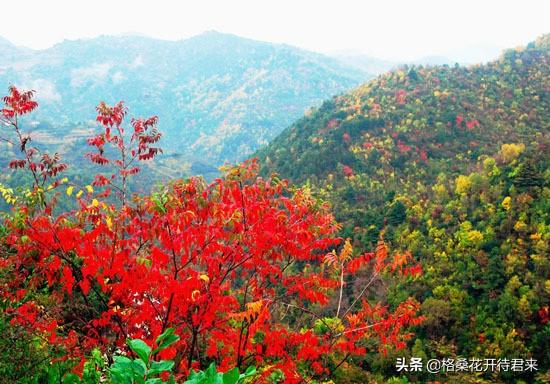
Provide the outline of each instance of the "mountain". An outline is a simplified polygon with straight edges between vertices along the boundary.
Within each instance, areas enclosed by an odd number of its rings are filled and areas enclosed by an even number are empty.
[[[331,53],[331,56],[336,58],[344,64],[365,72],[373,74],[380,74],[388,71],[398,66],[398,63],[391,61],[377,58],[357,52],[349,51],[343,51]]]
[[[449,65],[454,64],[451,59],[445,56],[437,55],[428,55],[430,56],[425,56],[413,61],[407,64],[414,65],[420,65],[424,66],[435,65]]]
[[[329,96],[351,88],[368,78],[368,74],[344,65],[332,58],[284,45],[271,44],[216,32],[207,32],[183,41],[167,41],[135,36],[103,36],[97,38],[62,42],[48,49],[37,51],[15,47],[5,40],[0,41],[0,86],[16,85],[21,88],[36,89],[40,106],[33,118],[52,130],[40,134],[56,137],[66,133],[76,138],[82,127],[88,130],[95,115],[95,106],[103,99],[109,104],[123,99],[130,108],[130,115],[142,116],[158,114],[160,129],[164,134],[163,146],[169,152],[181,154],[181,160],[193,166],[211,168],[225,162],[243,158],[274,137],[312,105],[316,105]]]
[[[334,57],[344,64],[365,72],[378,75],[405,65],[420,65],[424,66],[435,65],[453,65],[455,62],[445,56],[432,55],[419,58],[415,60],[402,62],[380,59],[359,53],[336,53],[332,55]]]
[[[453,65],[457,63],[465,65],[482,63],[493,60],[499,56],[503,49],[492,44],[477,44],[466,46],[449,51],[442,55],[432,55],[424,56],[414,60],[404,61],[396,61],[381,59],[364,54],[360,52],[348,51],[341,51],[333,52],[329,55],[334,57],[344,64],[365,72],[378,75],[401,66],[408,65],[421,65],[425,66],[436,65]]]
[[[257,152],[264,174],[275,172],[295,183],[303,184],[316,196],[330,202],[337,218],[342,224],[341,237],[350,238],[356,250],[373,250],[380,235],[397,251],[409,251],[423,266],[423,276],[393,289],[386,298],[390,307],[410,293],[420,299],[425,320],[407,354],[425,359],[469,357],[510,359],[516,356],[537,359],[540,373],[550,370],[550,260],[550,35],[545,35],[525,47],[506,51],[496,60],[483,65],[464,66],[405,66],[377,77],[346,94],[334,97],[293,124],[266,147]],[[520,373],[503,372],[478,376],[465,374],[411,375],[414,380],[456,383],[491,382],[497,383],[544,382],[545,378],[532,371]],[[390,354],[386,363],[370,359],[365,365],[391,376],[395,357]],[[360,291],[362,287],[350,281],[349,291]]]

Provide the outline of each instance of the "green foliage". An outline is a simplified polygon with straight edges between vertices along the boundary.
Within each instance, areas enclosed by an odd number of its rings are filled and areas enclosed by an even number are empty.
[[[96,349],[93,350],[89,359],[84,364],[82,375],[82,378],[73,373],[62,375],[63,369],[68,370],[70,366],[51,368],[49,371],[49,376],[48,383],[55,384],[53,383],[72,384],[100,384],[102,379],[101,373],[105,367],[105,363],[100,351]]]
[[[247,369],[244,373],[239,373],[239,369],[236,367],[224,373],[217,371],[215,363],[212,363],[206,370],[197,372],[192,370],[185,384],[241,384],[247,382],[246,379],[253,377],[256,373],[256,368],[252,366]]]
[[[49,367],[49,361],[53,351],[49,350],[47,345],[39,339],[25,332],[18,327],[11,326],[4,316],[0,314],[0,383],[3,384],[19,383],[24,384],[34,384],[46,379],[46,372]]]
[[[156,360],[156,355],[179,340],[179,336],[174,333],[174,329],[169,328],[156,339],[157,348],[153,349],[140,339],[127,340],[128,348],[138,357],[134,358],[122,355],[114,356],[114,363],[108,367],[105,363],[105,359],[99,350],[95,349],[84,364],[81,377],[71,372],[75,362],[67,361],[60,361],[48,367],[46,362],[45,375],[34,375],[28,380],[21,380],[19,376],[10,376],[11,372],[6,371],[1,378],[19,377],[18,382],[27,383],[72,384],[98,384],[102,383],[115,384],[176,384],[175,379],[171,373],[175,365],[174,361],[162,360]],[[184,384],[241,384],[249,382],[252,377],[256,375],[256,368],[251,366],[242,374],[237,367],[225,372],[218,372],[214,362],[205,371],[196,371],[192,370]],[[5,364],[8,359],[2,358],[0,363]],[[167,381],[161,377],[168,377]]]
[[[162,360],[156,360],[157,354],[179,340],[173,329],[169,328],[155,340],[158,347],[154,350],[141,339],[127,340],[127,346],[138,358],[132,358],[122,355],[114,356],[114,364],[106,366],[104,358],[99,350],[94,350],[89,358],[84,364],[82,377],[70,372],[73,367],[74,363],[70,361],[56,363],[47,370],[47,383],[52,384],[58,383],[65,384],[97,384],[101,383],[118,384],[150,384],[175,383],[174,378],[171,373],[175,365],[174,361]],[[169,376],[168,381],[163,380],[161,376]]]
[[[166,382],[157,377],[165,373],[170,373],[174,366],[174,362],[165,360],[155,361],[154,359],[157,354],[179,340],[178,336],[174,334],[174,330],[170,328],[158,337],[156,341],[159,346],[154,350],[143,341],[138,339],[130,340],[127,343],[129,347],[138,357],[134,359],[123,356],[115,356],[114,363],[109,369],[109,376],[113,384],[158,384]],[[167,383],[174,383],[173,375]]]

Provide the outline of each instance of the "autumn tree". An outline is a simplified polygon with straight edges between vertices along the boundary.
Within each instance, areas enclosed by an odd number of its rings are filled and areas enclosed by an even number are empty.
[[[127,109],[120,103],[111,108],[102,103],[98,109],[98,120],[104,132],[88,141],[98,150],[88,156],[97,164],[115,164],[119,174],[96,177],[96,185],[117,189],[123,207],[105,199],[108,193],[94,191],[78,196],[79,209],[57,215],[26,215],[24,210],[4,221],[7,233],[2,242],[11,251],[2,255],[0,267],[7,273],[3,283],[2,297],[10,323],[45,337],[49,343],[62,346],[70,358],[82,356],[93,347],[99,347],[110,356],[129,338],[140,338],[151,344],[166,329],[173,328],[182,339],[160,354],[159,358],[174,358],[178,372],[186,372],[193,367],[205,367],[214,360],[222,369],[257,365],[262,379],[277,377],[287,383],[300,382],[305,378],[328,378],[335,370],[366,354],[368,340],[374,341],[380,351],[403,348],[411,335],[408,328],[420,322],[417,301],[407,299],[395,306],[369,302],[367,292],[372,283],[388,275],[415,276],[421,273],[409,254],[391,254],[382,238],[375,252],[355,255],[351,244],[335,236],[339,228],[326,204],[312,197],[306,189],[293,189],[283,179],[259,177],[257,161],[249,161],[226,170],[224,176],[209,184],[199,177],[175,181],[145,196],[134,196],[130,205],[126,191],[126,178],[140,171],[134,163],[154,157],[160,150],[153,146],[159,139],[155,118],[132,121],[133,132],[129,140],[124,140],[123,120]],[[344,297],[346,278],[360,272],[371,275],[360,294]],[[120,156],[112,160],[103,148],[112,143]],[[119,176],[122,184],[113,184]],[[339,307],[332,307],[336,297]]]

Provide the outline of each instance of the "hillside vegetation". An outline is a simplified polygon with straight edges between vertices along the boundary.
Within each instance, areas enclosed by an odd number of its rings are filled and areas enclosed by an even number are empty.
[[[287,129],[268,146],[257,153],[265,174],[275,172],[291,181],[308,185],[314,194],[331,202],[334,214],[343,225],[341,234],[352,239],[356,249],[373,249],[382,230],[393,248],[411,251],[416,259],[422,262],[425,274],[408,287],[398,286],[388,300],[389,304],[411,292],[420,300],[426,321],[418,330],[416,339],[410,343],[408,355],[427,358],[455,358],[460,357],[538,359],[539,372],[546,372],[550,366],[549,338],[550,268],[549,251],[550,233],[549,144],[550,122],[550,35],[545,35],[524,47],[506,51],[495,62],[468,67],[454,66],[404,67],[377,77],[347,94],[334,97]],[[518,378],[534,383],[536,372],[487,373],[469,376],[451,375],[443,379],[457,382],[515,382]],[[395,359],[370,361],[370,368],[392,375]],[[410,378],[424,380],[435,376],[409,373]],[[548,375],[539,374],[538,380],[548,380]],[[359,288],[350,280],[351,290]]]

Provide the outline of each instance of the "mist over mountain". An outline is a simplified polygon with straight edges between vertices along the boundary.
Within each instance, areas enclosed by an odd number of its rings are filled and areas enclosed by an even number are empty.
[[[162,146],[169,152],[181,154],[181,160],[192,165],[197,162],[211,167],[243,158],[274,137],[310,107],[318,104],[325,98],[351,88],[370,77],[363,71],[343,64],[335,59],[289,46],[256,41],[211,31],[185,40],[168,41],[139,36],[107,36],[63,42],[44,50],[32,50],[15,46],[5,39],[0,39],[0,86],[7,88],[9,84],[36,90],[40,107],[34,116],[48,131],[42,132],[43,136],[69,135],[78,141],[80,129],[94,127],[95,107],[102,99],[111,104],[123,99],[130,109],[130,115],[139,116],[158,115],[160,128],[164,135]]]
[[[357,51],[338,51],[330,53],[330,56],[334,57],[344,64],[372,74],[380,74],[403,65],[422,65],[426,66],[443,65],[453,65],[456,63],[463,65],[485,63],[496,59],[505,48],[491,44],[476,44],[459,48],[443,53],[426,55],[412,60],[395,60],[379,58]]]

